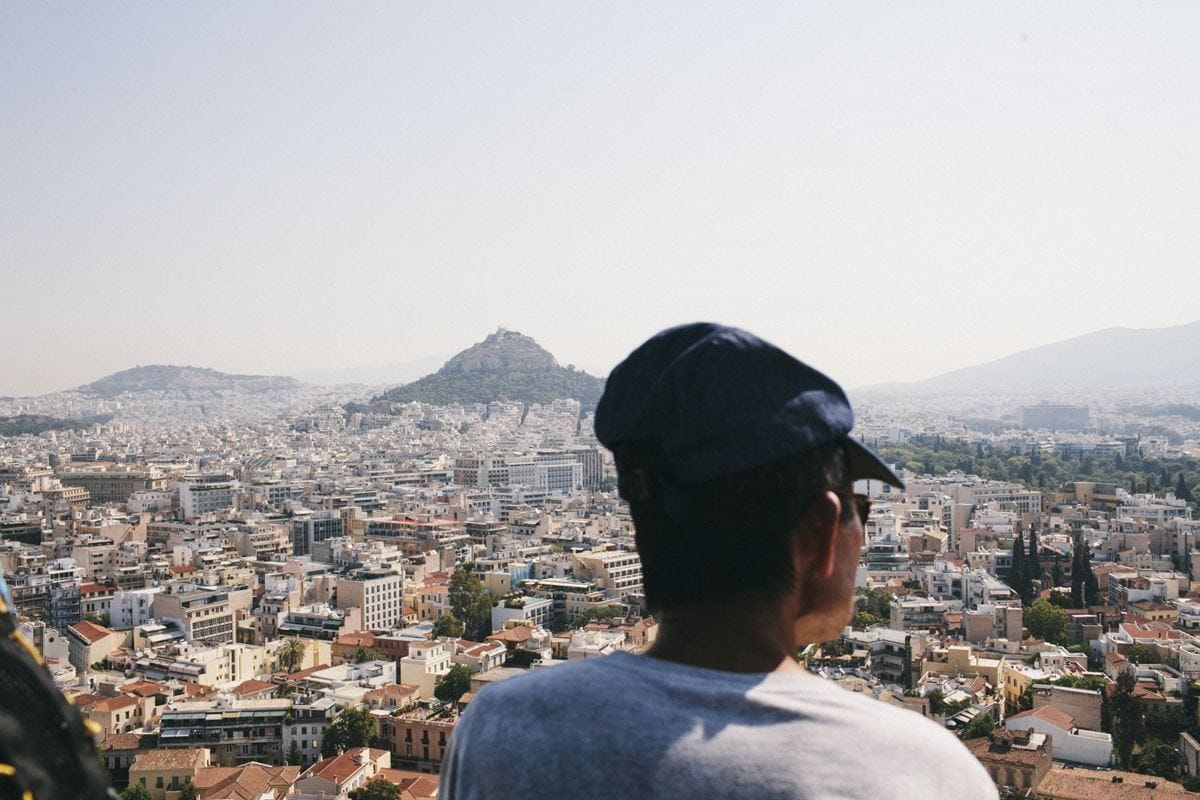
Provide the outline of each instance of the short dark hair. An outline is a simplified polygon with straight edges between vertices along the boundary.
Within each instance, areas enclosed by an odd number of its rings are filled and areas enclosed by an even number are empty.
[[[839,440],[788,457],[698,484],[682,486],[675,483],[668,467],[651,452],[626,445],[614,451],[622,495],[629,503],[642,565],[647,607],[656,612],[699,601],[712,601],[724,595],[733,599],[780,600],[793,586],[796,578],[791,558],[792,537],[800,532],[802,516],[814,496],[823,490],[844,487],[849,481],[846,455]],[[843,520],[855,514],[852,504],[845,504]]]

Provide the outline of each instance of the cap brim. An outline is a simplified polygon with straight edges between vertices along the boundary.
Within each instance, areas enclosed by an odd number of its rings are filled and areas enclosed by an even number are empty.
[[[878,480],[903,490],[904,483],[877,455],[864,445],[846,436],[846,450],[849,464],[850,476],[853,480]]]

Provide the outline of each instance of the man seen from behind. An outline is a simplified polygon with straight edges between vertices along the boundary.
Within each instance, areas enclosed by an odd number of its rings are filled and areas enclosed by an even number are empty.
[[[544,668],[492,685],[473,700],[452,737],[441,780],[442,800],[532,800],[555,797],[586,798],[996,798],[996,788],[978,761],[951,734],[921,716],[842,689],[805,671],[795,660],[798,646],[838,638],[850,618],[868,501],[852,492],[854,480],[871,479],[901,487],[901,481],[875,455],[849,437],[854,417],[843,390],[827,377],[743,330],[698,322],[664,331],[644,343],[612,371],[595,414],[595,435],[615,456],[621,495],[629,504],[643,570],[646,603],[660,622],[657,639],[644,656],[624,653]]]

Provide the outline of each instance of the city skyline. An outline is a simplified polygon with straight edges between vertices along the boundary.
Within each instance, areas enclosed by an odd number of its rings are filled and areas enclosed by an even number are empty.
[[[9,5],[0,10],[0,102],[8,110],[0,134],[0,284],[7,329],[0,395],[33,395],[66,389],[141,363],[191,364],[236,373],[275,375],[448,356],[502,325],[532,336],[561,360],[601,376],[648,334],[672,324],[706,318],[751,329],[851,386],[916,380],[1112,326],[1147,328],[1192,323],[1200,276],[1192,265],[1199,165],[1190,157],[1200,118],[1189,93],[1200,73],[1192,48],[1200,10],[1180,4],[1126,10],[1075,4],[980,9],[956,6],[821,8],[788,5],[561,8],[550,6],[363,7],[357,16],[299,3],[284,19],[263,4],[219,14],[202,7],[49,7]]]

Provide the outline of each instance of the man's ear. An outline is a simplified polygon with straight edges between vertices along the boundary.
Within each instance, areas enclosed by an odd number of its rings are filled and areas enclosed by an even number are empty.
[[[842,507],[840,498],[835,492],[827,491],[816,496],[806,509],[802,529],[794,539],[797,573],[801,575],[811,574],[819,578],[830,578],[834,572]]]

